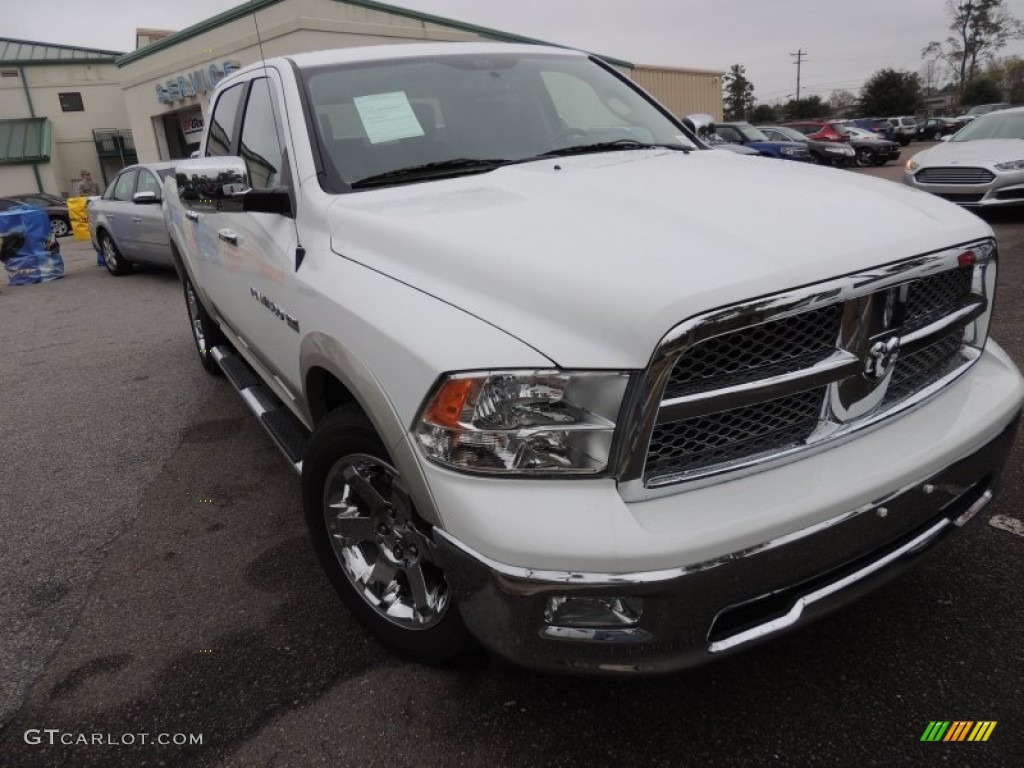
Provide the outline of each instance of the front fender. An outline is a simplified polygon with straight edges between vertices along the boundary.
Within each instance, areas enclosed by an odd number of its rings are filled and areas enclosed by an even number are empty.
[[[318,409],[314,394],[308,390],[314,370],[319,369],[337,379],[345,387],[367,416],[386,448],[405,482],[419,514],[428,523],[443,527],[438,509],[410,440],[406,440],[406,426],[386,393],[382,384],[358,355],[339,341],[322,333],[314,332],[304,338],[301,345],[301,370],[304,400],[309,410],[310,423],[315,423]]]

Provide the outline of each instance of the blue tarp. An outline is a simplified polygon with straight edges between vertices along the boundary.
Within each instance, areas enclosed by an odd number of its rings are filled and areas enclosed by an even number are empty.
[[[26,206],[0,212],[0,258],[13,286],[44,282],[64,277],[64,265],[56,239],[51,236],[49,216],[42,209]]]

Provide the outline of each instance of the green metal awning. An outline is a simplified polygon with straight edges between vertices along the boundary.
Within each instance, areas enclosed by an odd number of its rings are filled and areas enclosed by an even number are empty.
[[[49,118],[20,118],[0,120],[0,165],[26,164],[50,161],[52,128]]]

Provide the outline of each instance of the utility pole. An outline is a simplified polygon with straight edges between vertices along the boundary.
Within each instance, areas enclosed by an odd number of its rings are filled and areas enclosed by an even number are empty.
[[[807,56],[807,52],[802,51],[802,49],[798,49],[798,52],[788,54],[796,58],[797,73],[796,90],[796,102],[799,103],[800,99],[801,68],[803,58]]]

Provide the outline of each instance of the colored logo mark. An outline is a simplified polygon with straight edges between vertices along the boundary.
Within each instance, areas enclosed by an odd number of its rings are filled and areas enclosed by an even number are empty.
[[[920,739],[924,741],[935,742],[939,741],[954,742],[970,741],[974,742],[987,741],[996,726],[997,721],[930,721]]]

